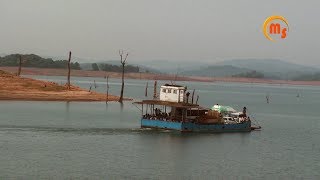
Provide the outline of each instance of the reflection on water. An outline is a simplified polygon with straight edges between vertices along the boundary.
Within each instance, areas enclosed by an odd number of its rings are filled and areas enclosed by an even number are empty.
[[[70,102],[66,102],[65,105],[66,103],[66,120],[69,120],[69,111],[70,113],[69,109],[70,107]]]
[[[123,102],[119,102],[121,112],[125,112],[123,111],[124,109],[124,103]]]

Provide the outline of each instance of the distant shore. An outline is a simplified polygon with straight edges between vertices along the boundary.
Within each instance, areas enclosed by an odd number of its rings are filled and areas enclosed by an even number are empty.
[[[70,90],[68,90],[67,86],[61,86],[54,82],[42,81],[29,78],[21,77],[5,72],[0,70],[0,100],[13,100],[36,101],[116,101],[120,98],[118,96],[108,95],[108,99],[106,94],[99,93],[95,92],[90,92],[75,86],[71,86]],[[128,98],[124,100],[129,100]]]
[[[307,81],[275,80],[269,79],[249,78],[227,77],[209,77],[187,76],[178,76],[167,74],[138,73],[126,73],[124,78],[131,79],[136,79],[157,80],[180,81],[184,81],[207,82],[226,82],[249,83],[275,84],[301,85],[320,86],[320,81]],[[22,75],[32,75],[55,76],[65,76],[68,70],[62,69],[38,68],[32,68],[22,67]],[[71,70],[71,76],[86,77],[99,77],[104,78],[102,77],[108,76],[111,78],[121,78],[121,73],[113,72],[95,71],[83,70]],[[17,67],[0,67],[0,69],[8,72],[15,73],[17,72]]]

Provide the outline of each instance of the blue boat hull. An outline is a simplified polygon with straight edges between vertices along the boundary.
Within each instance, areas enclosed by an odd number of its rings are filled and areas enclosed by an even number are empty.
[[[247,132],[251,131],[251,122],[249,121],[243,123],[237,124],[200,124],[188,122],[175,122],[169,121],[145,119],[141,119],[141,127],[144,128],[166,129],[182,131],[183,132]]]

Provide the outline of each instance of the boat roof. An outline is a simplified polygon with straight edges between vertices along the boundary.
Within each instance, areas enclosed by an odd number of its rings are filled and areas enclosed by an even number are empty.
[[[162,86],[166,86],[177,87],[186,87],[184,86],[173,84],[165,84]]]
[[[162,85],[161,88],[166,88],[179,89],[187,89],[185,88],[187,87],[178,85],[174,85],[164,84],[166,85]]]
[[[186,108],[195,108],[206,109],[202,107],[196,104],[186,103],[179,102],[181,103],[175,102],[166,101],[156,100],[145,100],[138,102],[133,102],[136,104],[147,104],[162,105],[174,107],[184,108],[188,109]]]

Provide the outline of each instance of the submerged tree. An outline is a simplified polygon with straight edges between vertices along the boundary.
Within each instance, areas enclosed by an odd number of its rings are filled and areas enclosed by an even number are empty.
[[[99,67],[98,67],[97,63],[92,63],[92,70],[95,71],[99,71]]]
[[[71,67],[70,65],[71,59],[71,50],[69,53],[68,65],[67,63],[68,67],[68,71],[67,80],[67,86],[70,91],[70,73],[71,69],[70,71]]]
[[[106,103],[109,101],[109,86],[108,79],[109,81],[109,76],[110,75],[106,76],[106,82],[107,80],[106,89],[107,94]]]
[[[155,79],[154,84],[154,90],[153,99],[156,99],[157,97],[157,82]]]
[[[129,54],[127,52],[124,58],[124,54],[123,50],[119,50],[120,60],[122,67],[122,83],[120,96],[119,101],[121,104],[123,100],[124,84],[124,79],[125,67],[127,58]]]
[[[21,72],[22,64],[22,55],[19,55],[19,66],[17,75],[20,76]]]

